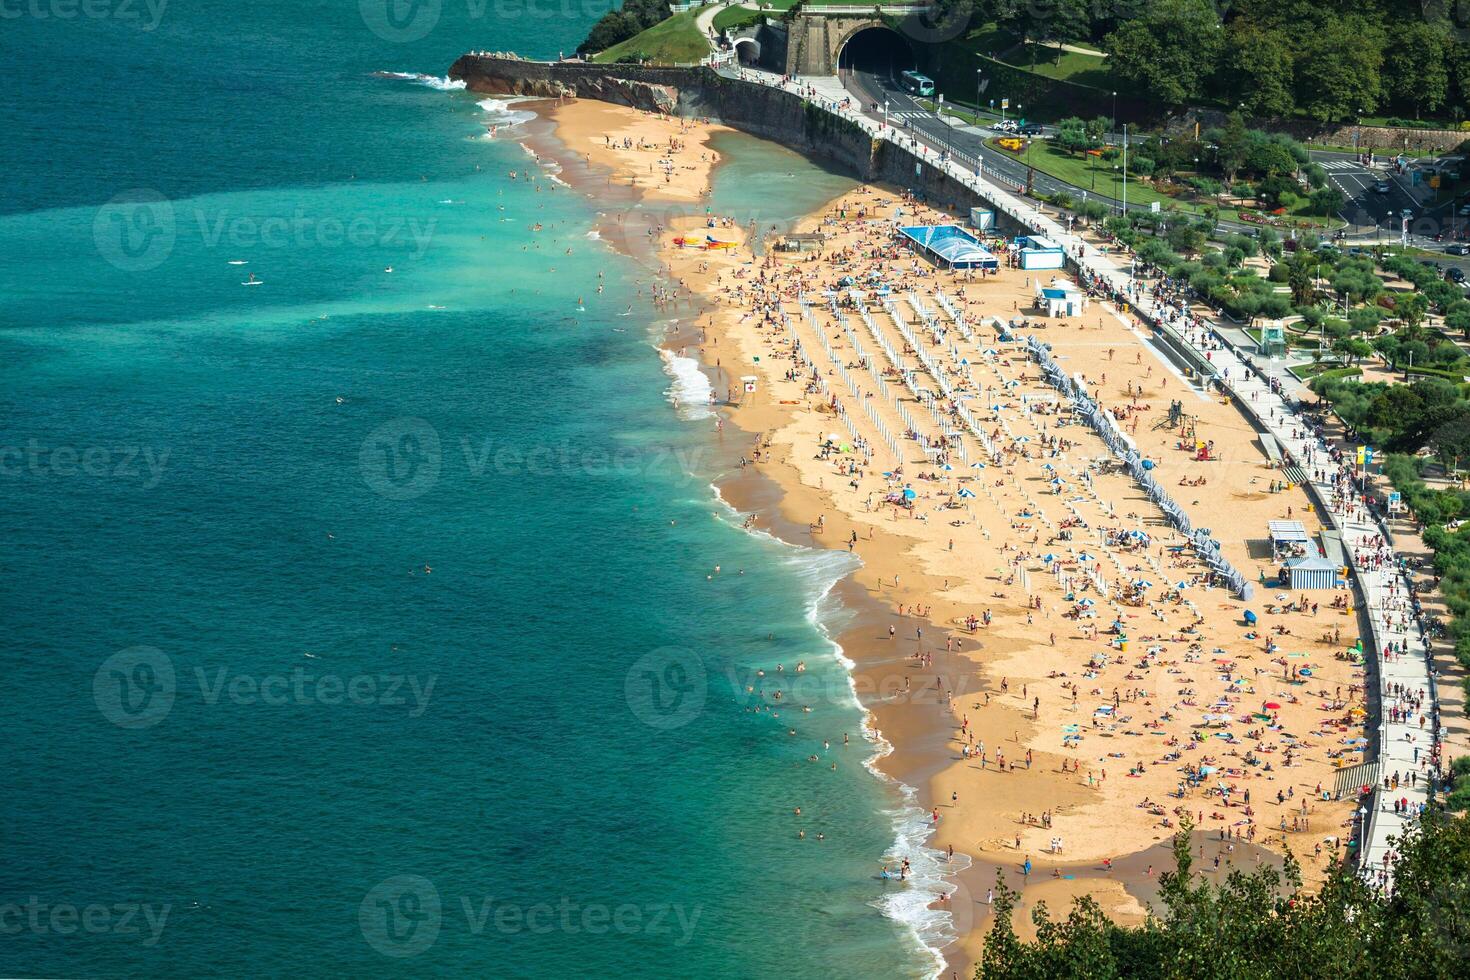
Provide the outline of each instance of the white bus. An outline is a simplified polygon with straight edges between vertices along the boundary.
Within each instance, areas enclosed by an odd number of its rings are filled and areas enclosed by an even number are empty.
[[[934,84],[930,78],[913,71],[904,71],[900,77],[900,83],[903,89],[915,95],[928,97],[932,97],[935,93]]]

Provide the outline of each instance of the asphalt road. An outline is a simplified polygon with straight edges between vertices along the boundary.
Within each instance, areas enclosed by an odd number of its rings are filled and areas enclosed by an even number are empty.
[[[1023,158],[987,147],[980,135],[957,128],[941,119],[889,78],[869,72],[853,70],[842,73],[843,85],[871,118],[885,120],[897,130],[950,150],[968,167],[980,160],[983,175],[991,179],[999,177],[1013,188],[1025,188],[1029,169]],[[1066,192],[1078,198],[1097,200],[1116,209],[1121,209],[1121,202],[1087,188],[1075,187],[1037,170],[1030,177],[1035,191],[1044,194]],[[1129,204],[1129,210],[1148,211],[1147,206]],[[1243,232],[1248,226],[1240,225]]]
[[[1408,189],[1410,177],[1392,173],[1391,160],[1379,157],[1371,168],[1362,164],[1354,154],[1312,150],[1311,159],[1325,168],[1330,184],[1341,190],[1347,200],[1339,215],[1348,223],[1347,236],[1359,245],[1397,240],[1405,208],[1412,212],[1409,244],[1438,253],[1452,243],[1458,231],[1470,238],[1470,217],[1457,217],[1452,204],[1421,211]],[[953,152],[966,166],[981,161],[983,174],[1024,189],[1029,170],[1023,157],[987,147],[980,135],[958,129],[932,112],[885,74],[859,70],[843,71],[840,80],[869,117],[884,121],[883,105],[887,105],[886,121],[900,131]],[[1031,177],[1034,189],[1043,195],[1064,191],[1079,199],[1093,199],[1119,210],[1122,202],[1084,187],[1073,186],[1036,170]],[[1221,221],[1221,230],[1252,234],[1254,225]],[[1444,255],[1439,263],[1470,268],[1470,258]],[[1389,194],[1376,193],[1373,186],[1381,179],[1389,181]],[[1148,206],[1130,203],[1129,211],[1146,211]],[[1043,127],[1047,136],[1055,132],[1054,127]],[[1443,234],[1443,241],[1435,241],[1435,234]]]

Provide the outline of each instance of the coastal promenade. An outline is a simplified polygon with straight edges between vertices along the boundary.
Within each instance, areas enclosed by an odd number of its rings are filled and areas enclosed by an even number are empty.
[[[1355,603],[1363,612],[1369,635],[1361,637],[1369,684],[1376,697],[1376,725],[1371,732],[1376,770],[1369,768],[1374,788],[1358,809],[1359,868],[1367,878],[1385,886],[1391,883],[1392,842],[1428,803],[1430,784],[1429,773],[1439,730],[1438,701],[1426,645],[1408,607],[1411,592],[1390,551],[1381,564],[1372,560],[1373,553],[1391,548],[1391,536],[1364,505],[1359,494],[1339,494],[1334,487],[1340,466],[1329,459],[1329,449],[1284,395],[1284,389],[1270,384],[1207,319],[1198,330],[1188,327],[1135,280],[1133,268],[1076,235],[1034,203],[959,164],[948,152],[862,114],[837,79],[828,77],[786,79],[748,68],[718,68],[721,74],[799,93],[823,108],[862,127],[874,138],[894,142],[984,197],[1012,221],[1060,242],[1084,276],[1096,278],[1162,331],[1176,347],[1190,352],[1195,363],[1206,366],[1219,388],[1230,393],[1259,429],[1279,443],[1291,475],[1309,486],[1323,516],[1342,541],[1355,582]]]

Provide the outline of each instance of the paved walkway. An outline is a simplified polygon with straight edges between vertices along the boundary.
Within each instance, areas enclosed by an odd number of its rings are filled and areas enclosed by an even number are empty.
[[[1439,723],[1436,693],[1423,640],[1406,609],[1407,583],[1396,567],[1388,532],[1352,498],[1337,494],[1332,480],[1338,471],[1326,446],[1288,404],[1210,322],[1203,330],[1180,329],[1169,312],[1158,310],[1152,297],[1134,283],[1132,268],[1077,236],[1030,201],[962,167],[946,154],[861,114],[837,78],[800,78],[787,82],[772,74],[744,69],[728,69],[727,74],[803,94],[826,109],[864,127],[872,136],[898,143],[983,196],[1014,221],[1060,242],[1084,272],[1099,276],[1175,342],[1210,360],[1220,385],[1231,392],[1260,429],[1273,435],[1308,481],[1326,522],[1339,532],[1350,555],[1374,553],[1373,542],[1381,542],[1389,559],[1379,571],[1354,565],[1355,601],[1365,603],[1371,634],[1363,639],[1370,690],[1376,684],[1378,723],[1372,740],[1381,770],[1370,806],[1359,808],[1367,824],[1361,836],[1360,866],[1377,880],[1388,882],[1393,854],[1390,841],[1428,800],[1427,770]],[[1408,711],[1402,721],[1390,721],[1391,712],[1417,698],[1423,709]],[[1402,780],[1398,789],[1390,791],[1383,784],[1395,774]],[[1389,643],[1403,647],[1405,652],[1385,656]],[[1405,801],[1404,813],[1393,812],[1394,800]]]
[[[707,7],[696,16],[695,25],[706,38],[714,38],[713,21],[716,15],[731,3],[716,3]]]

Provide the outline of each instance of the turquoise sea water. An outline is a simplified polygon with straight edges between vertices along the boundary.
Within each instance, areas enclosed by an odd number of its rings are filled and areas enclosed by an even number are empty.
[[[860,719],[813,605],[847,564],[739,532],[709,488],[730,458],[686,371],[686,408],[675,412],[640,269],[591,238],[595,207],[548,180],[508,180],[530,162],[513,137],[487,141],[480,97],[430,84],[464,48],[507,48],[542,57],[573,48],[602,8],[517,4],[175,1],[161,9],[115,4],[110,17],[22,15],[0,29],[0,54],[14,79],[0,114],[0,494],[0,621],[7,639],[6,762],[0,774],[0,975],[909,976],[932,969],[908,926],[884,914],[877,862],[893,845],[897,794],[864,771]],[[778,170],[785,215],[800,213],[845,185],[783,150],[732,136],[715,192],[719,206],[765,220],[749,178]],[[801,662],[810,711],[753,712],[753,671]]]

